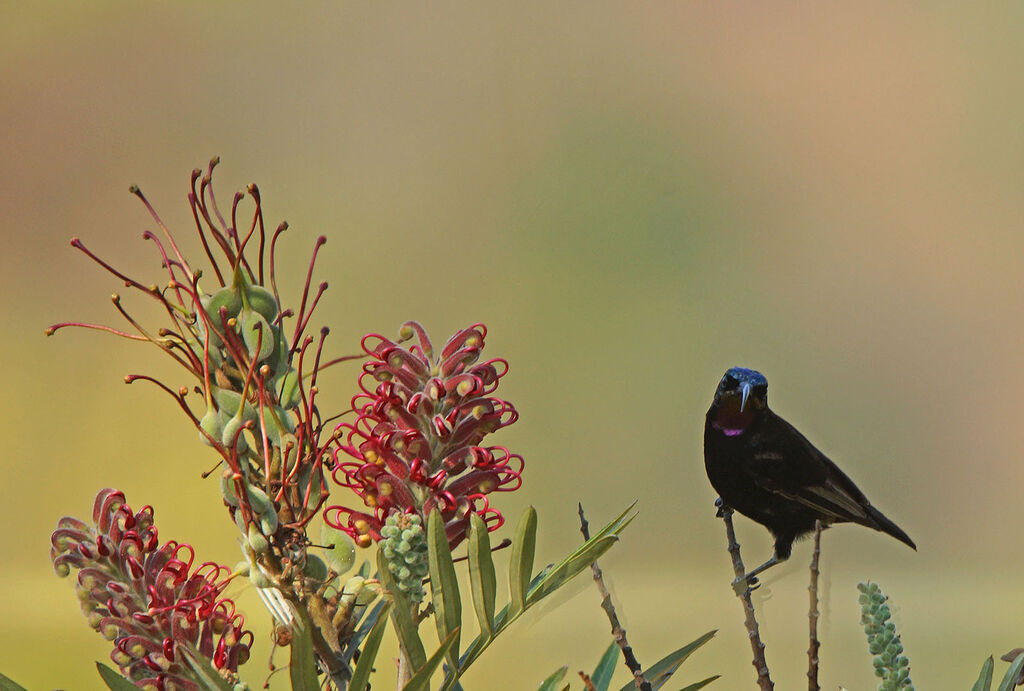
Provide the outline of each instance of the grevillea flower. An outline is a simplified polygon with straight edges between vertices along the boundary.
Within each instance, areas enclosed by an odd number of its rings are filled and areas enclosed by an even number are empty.
[[[203,668],[211,665],[227,682],[237,682],[237,667],[249,659],[253,633],[244,629],[244,616],[235,612],[234,602],[221,596],[229,580],[227,567],[207,562],[193,569],[193,548],[188,544],[170,541],[160,545],[150,505],[133,514],[120,490],[104,489],[95,498],[92,526],[72,517],[61,518],[51,538],[51,557],[56,573],[64,578],[77,569],[78,595],[89,624],[115,644],[111,657],[123,674],[141,688],[153,690],[175,689],[196,690],[203,688]]]
[[[363,547],[381,539],[381,529],[388,516],[397,512],[418,514],[424,521],[432,510],[440,510],[451,547],[464,540],[472,512],[478,514],[492,531],[504,522],[502,515],[490,506],[487,495],[495,491],[511,491],[520,488],[523,458],[501,446],[482,446],[485,435],[515,422],[519,416],[512,404],[492,395],[509,366],[503,359],[480,360],[487,328],[479,323],[455,333],[437,354],[423,328],[416,322],[405,323],[397,343],[375,333],[363,338],[363,350],[372,358],[364,364],[358,383],[363,393],[352,399],[357,421],[339,425],[334,432],[339,444],[334,453],[333,480],[353,490],[371,511],[364,512],[333,505],[324,512],[327,523],[348,533]],[[399,344],[415,337],[418,342],[406,348]]]
[[[269,539],[280,525],[298,531],[318,514],[328,492],[322,467],[330,460],[330,443],[320,443],[322,425],[316,403],[318,370],[346,358],[321,363],[321,353],[328,330],[321,328],[318,339],[307,332],[312,315],[328,284],[324,282],[313,292],[312,277],[316,257],[327,238],[317,238],[297,312],[283,307],[275,277],[276,243],[288,226],[283,222],[271,234],[265,229],[260,191],[254,183],[235,194],[229,213],[222,214],[213,192],[214,158],[206,171],[193,170],[188,198],[198,237],[210,265],[206,273],[188,262],[173,235],[137,186],[130,189],[144,204],[159,230],[142,233],[157,248],[167,281],[162,285],[135,279],[104,261],[76,237],[70,243],[123,282],[126,288],[156,301],[168,319],[158,328],[145,326],[131,315],[116,293],[112,302],[135,333],[101,325],[78,322],[58,323],[47,329],[48,335],[68,326],[96,329],[130,339],[154,344],[187,370],[202,400],[187,397],[194,387],[167,385],[147,375],[129,374],[125,382],[149,381],[171,395],[198,430],[201,440],[219,452],[227,471],[225,500],[234,512],[241,510],[243,527],[259,525]],[[246,488],[256,486],[275,502],[268,508],[279,515],[268,521],[263,506],[253,506]],[[255,206],[250,219],[239,218],[247,196]]]

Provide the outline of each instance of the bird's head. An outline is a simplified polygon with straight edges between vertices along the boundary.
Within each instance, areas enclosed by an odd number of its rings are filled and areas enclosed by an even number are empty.
[[[762,374],[754,370],[738,367],[733,367],[727,371],[721,380],[716,391],[713,405],[714,417],[713,423],[715,427],[722,430],[729,436],[740,434],[749,426],[758,412],[767,408],[767,380]]]

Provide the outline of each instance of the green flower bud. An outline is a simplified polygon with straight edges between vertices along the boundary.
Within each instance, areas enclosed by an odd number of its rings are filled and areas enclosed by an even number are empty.
[[[211,438],[218,441],[222,438],[223,430],[219,412],[211,407],[204,415],[201,419],[199,425],[200,429],[199,436],[201,441],[208,446],[212,446]]]

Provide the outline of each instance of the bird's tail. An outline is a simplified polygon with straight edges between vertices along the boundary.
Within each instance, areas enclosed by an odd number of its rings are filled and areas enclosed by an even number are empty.
[[[892,521],[872,506],[868,504],[866,511],[869,519],[873,521],[875,529],[888,534],[916,550],[916,545],[908,535]]]

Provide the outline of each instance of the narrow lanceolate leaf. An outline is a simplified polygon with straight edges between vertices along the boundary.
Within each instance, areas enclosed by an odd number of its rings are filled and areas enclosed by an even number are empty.
[[[553,691],[556,689],[560,688],[559,685],[564,678],[567,672],[567,666],[564,666],[557,670],[544,680],[538,688],[538,691]]]
[[[471,516],[471,526],[468,551],[471,587],[474,606],[482,635],[490,638],[493,634],[496,588],[496,575],[490,548],[490,543],[486,524],[480,516],[474,513]]]
[[[608,691],[620,650],[616,642],[614,640],[605,651],[593,672],[590,676],[590,679],[595,691]]]
[[[384,633],[387,627],[388,613],[392,605],[388,602],[383,602],[375,622],[367,635],[349,685],[349,691],[366,691],[373,666]]]
[[[680,691],[698,691],[719,678],[720,678],[720,675],[715,675],[713,676],[698,682],[691,684],[684,688]]]
[[[1017,681],[1021,674],[1021,669],[1024,668],[1024,655],[1019,655],[1009,668],[1001,681],[998,691],[1012,691],[1015,687]]]
[[[28,691],[26,689],[1,673],[0,676],[0,691]]]
[[[459,636],[460,631],[457,627],[442,641],[439,647],[426,662],[410,679],[403,688],[402,691],[426,691],[429,687],[430,679],[452,647]]]
[[[374,606],[367,615],[363,618],[354,634],[347,644],[343,652],[342,660],[346,665],[350,664],[355,652],[369,634],[380,619],[387,616],[387,610],[392,605],[385,599],[381,599]]]
[[[635,516],[629,514],[636,502],[596,533],[586,542],[559,564],[550,570],[546,576],[529,589],[527,606],[532,605],[559,587],[595,561],[617,541],[617,534],[629,524]]]
[[[377,556],[379,576],[394,604],[390,616],[401,646],[414,670],[420,668],[426,663],[426,653],[418,632],[418,628],[413,618],[413,603],[398,588],[385,560],[383,551],[379,549]]]
[[[119,673],[102,663],[97,662],[96,665],[100,675],[107,687],[111,691],[138,691],[138,688]]]
[[[993,677],[994,663],[991,655],[983,664],[980,675],[972,688],[972,691],[990,691]]]
[[[524,511],[517,526],[513,540],[509,566],[509,585],[511,602],[508,616],[514,617],[522,612],[525,608],[527,595],[531,579],[535,553],[537,528],[537,513],[533,506],[528,506]]]
[[[527,606],[531,606],[562,586],[584,569],[588,567],[612,547],[618,540],[617,535],[607,535],[600,537],[595,537],[585,543],[584,548],[575,552],[553,568],[543,579],[530,589],[527,599]]]
[[[666,683],[679,667],[692,653],[708,641],[716,634],[718,630],[713,630],[666,656],[643,671],[643,675],[651,684],[652,689],[656,690]],[[630,691],[636,687],[631,681],[620,691]],[[699,683],[704,684],[709,683],[714,680],[713,678]]]
[[[427,522],[428,552],[431,594],[439,640],[445,640],[452,632],[461,628],[462,608],[459,586],[443,520],[439,512],[435,510],[430,513]],[[448,650],[449,668],[456,669],[458,665],[459,646],[460,636],[457,634]]]
[[[293,628],[290,649],[289,675],[293,689],[314,689],[319,687],[318,672],[314,654],[314,647],[312,637],[312,625],[308,615],[303,608],[293,608],[297,614]]]

